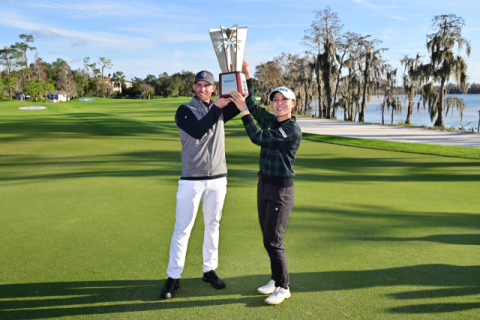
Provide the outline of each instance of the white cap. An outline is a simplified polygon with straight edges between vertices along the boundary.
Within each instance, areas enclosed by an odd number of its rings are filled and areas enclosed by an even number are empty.
[[[283,96],[289,99],[296,101],[296,97],[293,91],[290,89],[284,86],[283,86],[275,88],[270,94],[269,97],[270,102],[271,101],[273,101],[273,97],[276,92],[279,92],[283,94]]]

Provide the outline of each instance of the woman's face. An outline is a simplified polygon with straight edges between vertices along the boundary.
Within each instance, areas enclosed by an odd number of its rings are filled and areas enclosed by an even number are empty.
[[[287,98],[283,96],[283,94],[279,92],[276,92],[273,98],[272,105],[275,113],[276,113],[279,120],[282,120],[290,118],[293,107],[295,107],[296,103],[296,101]]]

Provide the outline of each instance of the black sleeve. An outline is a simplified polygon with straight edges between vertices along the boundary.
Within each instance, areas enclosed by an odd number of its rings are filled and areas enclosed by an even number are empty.
[[[201,139],[213,126],[217,122],[219,118],[222,114],[222,109],[221,109],[214,105],[212,105],[210,109],[206,115],[202,119],[198,120],[191,110],[184,106],[180,106],[177,110],[175,117],[176,125],[192,137],[196,139]]]
[[[233,118],[239,114],[240,112],[236,106],[233,102],[230,102],[226,107],[222,109],[224,117],[224,121],[225,123]]]

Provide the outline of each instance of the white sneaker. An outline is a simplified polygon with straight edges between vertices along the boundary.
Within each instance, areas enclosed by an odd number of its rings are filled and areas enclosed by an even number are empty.
[[[289,288],[285,289],[281,287],[276,287],[273,292],[265,301],[267,304],[272,305],[277,305],[281,303],[286,299],[290,298],[291,294]]]
[[[275,282],[274,280],[270,280],[267,284],[257,289],[258,293],[264,295],[268,295],[273,293],[275,289]]]

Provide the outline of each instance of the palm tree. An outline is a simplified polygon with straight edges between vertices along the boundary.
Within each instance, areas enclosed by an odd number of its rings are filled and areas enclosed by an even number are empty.
[[[123,72],[121,71],[117,71],[116,73],[115,71],[112,77],[112,81],[113,80],[115,86],[119,86],[120,88],[120,93],[122,93],[122,85],[125,84],[125,76]]]
[[[467,57],[470,57],[471,49],[469,41],[462,37],[462,29],[465,25],[464,19],[453,14],[448,15],[436,15],[432,21],[432,28],[437,29],[435,33],[427,35],[427,49],[430,54],[430,64],[422,66],[422,69],[425,82],[431,80],[434,82],[440,82],[440,94],[438,103],[429,106],[432,119],[437,115],[434,126],[441,127],[445,127],[444,121],[445,99],[446,92],[445,86],[452,74],[464,90],[465,94],[468,89],[467,78],[467,64],[463,58],[453,52],[455,44],[460,52],[465,44]],[[433,90],[433,86],[430,85],[425,88]],[[432,91],[424,92],[431,95]]]

